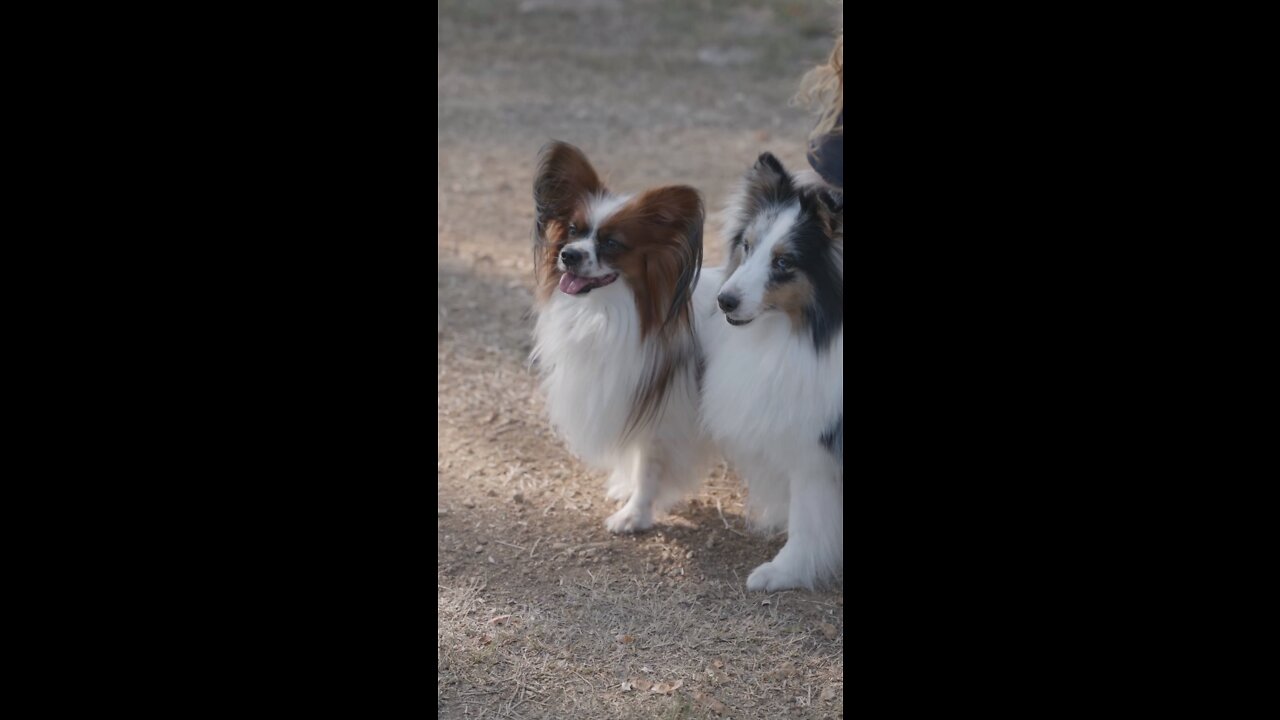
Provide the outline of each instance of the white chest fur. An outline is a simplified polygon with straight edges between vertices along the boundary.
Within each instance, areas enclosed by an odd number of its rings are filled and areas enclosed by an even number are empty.
[[[749,325],[734,327],[715,309],[714,297],[721,280],[719,268],[706,271],[695,300],[699,334],[706,363],[703,379],[702,420],[705,428],[729,455],[757,458],[763,456],[773,459],[771,464],[804,463],[806,454],[821,460],[825,454],[819,439],[843,413],[843,330],[839,331],[829,347],[818,353],[809,337],[794,331],[786,315],[774,312],[761,315]]]
[[[639,322],[632,294],[624,282],[591,291],[590,296],[570,296],[557,291],[540,313],[536,324],[534,356],[539,365],[551,422],[575,454],[591,464],[607,469],[618,462],[621,439],[633,404],[635,391],[644,376],[648,359],[641,342]]]

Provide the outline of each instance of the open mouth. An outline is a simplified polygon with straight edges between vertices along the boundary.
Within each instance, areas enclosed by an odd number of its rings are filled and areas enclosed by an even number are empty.
[[[737,320],[727,315],[725,317],[729,324],[736,326],[740,326],[745,325],[751,322],[754,318],[743,320]]]
[[[567,271],[562,277],[559,283],[559,289],[563,292],[570,295],[585,295],[593,289],[605,286],[615,281],[618,277],[617,273],[611,273],[605,276],[590,278],[579,276]]]

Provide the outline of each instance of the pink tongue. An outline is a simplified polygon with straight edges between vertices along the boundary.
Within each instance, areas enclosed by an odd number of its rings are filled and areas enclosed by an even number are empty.
[[[559,289],[567,294],[574,295],[578,294],[592,282],[589,278],[583,278],[567,272],[562,277],[559,284]]]

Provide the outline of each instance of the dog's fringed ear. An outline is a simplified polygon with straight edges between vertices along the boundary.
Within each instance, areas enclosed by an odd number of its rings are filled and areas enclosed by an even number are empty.
[[[700,273],[703,257],[703,232],[705,212],[700,192],[690,186],[667,186],[644,192],[632,201],[642,212],[636,214],[661,241],[650,245],[646,251],[645,280],[648,290],[642,299],[651,305],[642,310],[642,326],[670,329],[682,324],[688,329],[688,303]]]
[[[668,324],[677,319],[685,309],[698,280],[703,259],[703,230],[705,219],[705,211],[700,193],[694,188],[686,186],[676,186],[662,189],[669,201],[665,204],[668,212],[672,213],[670,220],[673,229],[677,229],[684,259],[676,285],[677,291],[671,302],[664,325]]]
[[[666,389],[683,367],[691,367],[697,362],[691,298],[699,278],[703,257],[703,232],[705,212],[701,194],[690,186],[667,186],[643,192],[632,201],[639,212],[634,213],[640,230],[651,235],[649,240],[643,243],[641,269],[644,290],[635,294],[643,336],[655,331],[666,342],[671,343],[670,350],[659,363],[652,365],[649,376],[643,379],[634,396],[632,413],[628,417],[625,433],[629,435],[661,412]]]
[[[543,236],[548,222],[554,220],[564,220],[569,217],[575,207],[585,196],[601,192],[604,188],[596,172],[582,151],[570,144],[554,141],[543,147],[539,154],[539,159],[533,185],[533,193],[538,235]]]
[[[533,184],[533,196],[535,207],[535,222],[533,230],[533,255],[537,289],[536,298],[545,302],[555,290],[557,276],[556,269],[557,249],[553,237],[563,238],[573,213],[587,196],[603,192],[604,188],[596,172],[581,150],[569,144],[557,141],[544,146],[540,152]]]

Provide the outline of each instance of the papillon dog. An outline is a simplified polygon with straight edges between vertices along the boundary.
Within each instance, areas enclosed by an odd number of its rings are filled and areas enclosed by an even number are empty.
[[[814,586],[843,574],[843,202],[841,193],[826,188],[812,172],[791,176],[774,156],[765,152],[752,167],[726,213],[722,236],[728,244],[727,266],[705,270],[695,298],[697,331],[705,358],[701,399],[701,423],[748,485],[748,508],[763,525],[788,528],[788,540],[774,559],[755,568],[746,581],[749,591]]]
[[[536,327],[533,357],[538,366],[552,424],[574,454],[589,464],[611,472],[606,495],[623,504],[605,523],[612,532],[632,532],[652,527],[654,515],[666,509],[700,481],[707,453],[698,425],[698,353],[690,301],[701,269],[704,210],[699,192],[688,186],[661,187],[632,195],[615,193],[606,188],[583,152],[570,145],[554,141],[541,151],[533,188],[536,216],[534,237]]]

